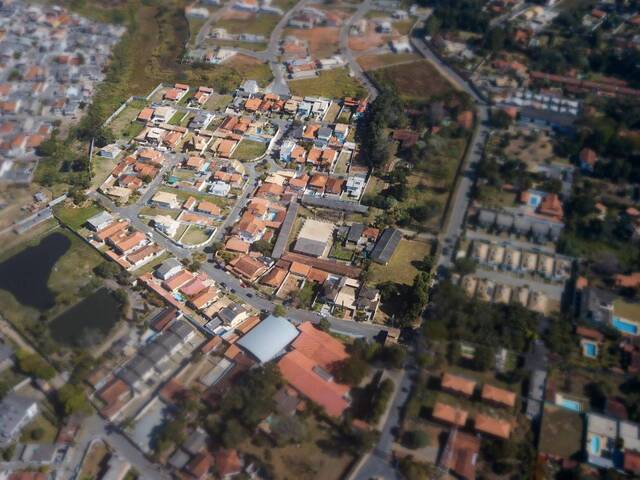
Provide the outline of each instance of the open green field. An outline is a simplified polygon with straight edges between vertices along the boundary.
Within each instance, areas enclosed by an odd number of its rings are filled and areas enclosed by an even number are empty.
[[[426,60],[421,60],[416,62],[376,69],[371,74],[374,81],[380,85],[390,85],[394,86],[401,98],[406,101],[418,103],[427,103],[431,100],[456,91],[451,83],[446,79]]]
[[[208,110],[215,111],[222,110],[228,106],[231,102],[233,97],[230,95],[225,95],[213,94],[208,100],[204,107]]]
[[[89,218],[104,210],[104,209],[94,204],[84,207],[77,207],[69,205],[61,204],[54,208],[54,212],[57,218],[71,229],[76,230],[80,229]]]
[[[366,89],[355,79],[350,77],[346,69],[341,68],[330,70],[322,71],[319,76],[314,78],[290,81],[289,84],[292,94],[301,96],[310,95],[320,96],[330,98],[334,98],[353,97],[358,98],[366,96]]]
[[[391,281],[411,286],[418,271],[417,265],[431,252],[431,245],[425,242],[403,239],[400,242],[388,265],[383,265],[372,263],[370,267],[370,282],[375,285],[382,282]]]
[[[142,128],[142,124],[135,121],[140,111],[146,106],[145,102],[138,100],[131,101],[117,117],[113,119],[109,126],[109,127],[114,134],[122,138],[130,138],[130,133],[135,130],[134,125],[137,127]]]
[[[224,28],[231,34],[247,34],[260,35],[268,37],[274,29],[280,19],[281,16],[269,14],[254,14],[251,18],[245,19],[228,19],[220,20],[215,27]]]
[[[267,148],[268,144],[266,143],[258,142],[250,140],[242,140],[234,152],[232,158],[242,161],[251,161],[263,155]]]
[[[46,321],[52,319],[64,310],[80,301],[85,295],[89,294],[93,287],[97,287],[101,284],[101,280],[97,279],[93,271],[95,267],[104,261],[103,256],[76,235],[65,229],[59,228],[54,231],[65,236],[70,240],[70,248],[54,265],[47,280],[47,286],[55,298],[55,306],[43,312],[33,307],[24,305],[18,302],[12,294],[5,290],[0,290],[0,311],[5,319],[9,322],[32,343],[36,345],[42,353],[50,353],[59,352],[59,348],[46,333]],[[22,243],[19,247],[7,252],[5,259],[20,252],[27,247],[38,245],[47,235],[44,235]]]

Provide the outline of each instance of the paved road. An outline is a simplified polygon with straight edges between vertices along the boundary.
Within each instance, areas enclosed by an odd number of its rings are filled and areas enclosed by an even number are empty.
[[[172,477],[160,467],[147,459],[130,441],[126,436],[114,430],[109,423],[96,414],[83,420],[81,430],[75,441],[75,445],[67,462],[61,478],[66,479],[76,479],[79,472],[80,464],[89,445],[93,442],[100,439],[105,441],[123,458],[129,461],[133,467],[139,472],[141,479],[148,480],[161,479],[168,480]]]
[[[374,100],[378,94],[378,90],[369,79],[360,66],[357,61],[354,54],[348,44],[350,28],[367,14],[366,13],[372,8],[372,0],[366,0],[359,5],[356,11],[343,25],[340,31],[339,44],[340,42],[340,52],[349,66],[351,72],[360,82],[364,84],[368,91],[369,95],[369,100]]]
[[[446,243],[453,245],[462,232],[462,228],[470,199],[470,194],[473,184],[475,168],[481,157],[483,144],[488,132],[487,122],[488,118],[488,109],[484,101],[477,93],[475,89],[435,55],[422,40],[410,36],[412,45],[447,78],[459,89],[469,94],[476,101],[478,117],[466,156],[463,161],[460,177],[455,189],[449,208],[447,225],[439,237]],[[409,354],[402,381],[403,388],[397,389],[391,401],[391,411],[383,428],[377,445],[350,477],[357,480],[367,480],[374,477],[389,479],[401,478],[391,463],[392,447],[394,437],[393,433],[400,425],[400,410],[406,401],[411,384],[407,367],[412,365],[414,354]],[[450,258],[441,254],[438,259],[438,266],[450,266]]]

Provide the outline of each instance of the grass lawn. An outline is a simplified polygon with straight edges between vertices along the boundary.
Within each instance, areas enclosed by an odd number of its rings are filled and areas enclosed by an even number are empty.
[[[263,155],[267,148],[268,144],[249,140],[242,140],[234,152],[232,158],[237,159],[241,161],[251,161]]]
[[[539,448],[540,453],[555,455],[564,458],[573,458],[573,456],[580,453],[582,449],[582,443],[584,423],[581,414],[569,410],[555,405],[545,404],[540,433]]]
[[[381,85],[393,85],[403,99],[410,102],[421,103],[427,103],[432,99],[456,91],[452,84],[446,79],[426,60],[422,60],[414,62],[378,69],[371,73],[375,82]]]
[[[97,478],[100,472],[106,464],[110,455],[106,444],[101,441],[96,441],[93,445],[85,457],[80,470],[78,477],[82,479]]]
[[[478,190],[477,199],[483,206],[491,208],[496,208],[511,207],[515,206],[516,193],[504,191],[496,187],[483,185]]]
[[[215,111],[222,110],[226,108],[232,100],[233,97],[231,95],[227,95],[213,94],[208,100],[204,107],[208,110]]]
[[[232,40],[226,40],[212,39],[207,41],[207,45],[211,45],[213,47],[222,47],[241,48],[247,50],[258,52],[265,50],[267,47],[267,42],[251,42]]]
[[[249,34],[260,35],[268,37],[276,26],[280,19],[280,15],[264,14],[257,14],[247,19],[228,19],[220,20],[216,25],[216,27],[225,28],[229,34],[240,34],[244,33]]]
[[[346,248],[338,242],[335,242],[333,245],[329,254],[329,256],[340,260],[346,261],[350,262],[353,257],[353,251]]]
[[[234,70],[241,78],[242,80],[251,79],[256,80],[261,87],[268,85],[273,80],[273,76],[270,68],[268,64],[247,56],[239,54],[233,57],[219,67],[229,68]],[[220,89],[216,88],[217,92],[226,93]],[[234,88],[238,87],[239,83],[234,87]]]
[[[313,95],[331,98],[336,98],[351,97],[360,98],[366,96],[366,89],[355,79],[350,77],[346,69],[341,68],[330,70],[322,71],[318,77],[307,79],[293,81],[289,82],[289,86],[293,95],[301,95],[299,96]]]
[[[145,102],[137,100],[133,100],[125,108],[109,125],[109,127],[114,134],[123,138],[128,138],[132,122],[133,123],[138,124],[135,121],[140,111],[146,106]]]
[[[135,274],[138,276],[154,271],[156,267],[172,256],[170,252],[164,252],[163,254],[139,268],[139,269],[135,270]]]
[[[103,257],[93,248],[73,233],[65,229],[59,228],[54,231],[66,236],[71,242],[69,250],[56,262],[51,271],[47,284],[55,298],[55,306],[44,312],[32,307],[20,304],[13,295],[4,290],[0,290],[0,311],[5,319],[11,323],[14,327],[44,353],[51,349],[55,352],[59,352],[59,347],[51,341],[43,322],[54,317],[67,308],[73,305],[82,299],[81,292],[82,288],[99,281],[93,272],[94,268],[104,261]],[[29,241],[24,241],[9,254],[15,254],[27,247],[39,244],[45,237],[44,235]]]
[[[205,23],[207,19],[196,17],[188,18],[189,30],[189,45],[193,45],[195,41],[197,35],[200,30]]]
[[[173,115],[169,121],[169,124],[174,125],[180,125],[180,123],[185,114],[184,112],[178,111]]]
[[[399,244],[388,265],[380,265],[373,262],[370,268],[371,276],[369,281],[373,284],[389,281],[408,285],[412,284],[415,276],[418,272],[417,263],[422,261],[431,251],[431,244],[424,242],[403,239]]]
[[[184,244],[191,245],[195,245],[203,243],[207,241],[210,235],[205,229],[199,227],[191,224],[180,238],[180,242]]]
[[[181,210],[177,209],[167,209],[163,208],[149,207],[146,206],[141,208],[139,212],[139,216],[150,216],[163,215],[167,215],[174,219],[178,216]]]
[[[186,201],[189,197],[193,197],[199,201],[205,200],[215,204],[223,208],[228,206],[229,200],[202,192],[187,191],[178,189],[174,189],[169,187],[163,187],[158,190],[163,191],[175,194],[181,202]]]
[[[94,154],[92,161],[92,171],[91,188],[96,189],[108,178],[113,168],[117,165],[118,161],[117,159],[111,159],[95,155]]]
[[[406,20],[398,21],[392,23],[393,28],[401,35],[408,35],[412,27],[415,22],[411,19]]]
[[[358,57],[357,61],[364,71],[369,71],[385,67],[389,67],[395,65],[411,61],[415,61],[421,59],[418,55],[411,53],[386,53],[388,54],[374,55],[365,55]]]
[[[20,436],[20,442],[32,443],[34,442],[41,443],[53,443],[57,435],[58,428],[52,423],[41,413],[35,418],[25,427]]]
[[[68,227],[74,230],[79,230],[89,218],[103,211],[104,209],[94,204],[86,207],[78,207],[68,206],[64,204],[60,204],[54,208],[54,212],[57,218]]]

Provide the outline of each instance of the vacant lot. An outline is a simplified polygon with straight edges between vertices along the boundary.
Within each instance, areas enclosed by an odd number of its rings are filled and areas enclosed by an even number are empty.
[[[349,76],[346,69],[335,69],[333,70],[323,71],[318,77],[307,79],[289,82],[289,86],[293,95],[315,95],[330,98],[340,98],[349,96],[358,98],[366,95],[366,90],[357,80]]]
[[[274,79],[273,78],[269,65],[251,57],[239,54],[241,55],[236,55],[223,64],[225,66],[232,69],[240,75],[244,81],[244,79],[252,79],[257,81],[260,86],[265,86]]]
[[[197,245],[203,243],[207,241],[209,237],[209,233],[205,230],[201,228],[194,225],[190,225],[180,239],[181,242],[188,245]]]
[[[224,18],[217,22],[215,27],[220,28],[225,28],[229,34],[249,34],[260,35],[268,37],[280,20],[280,16],[269,14],[254,14],[244,15],[244,12],[230,12],[232,18]]]
[[[289,29],[285,31],[285,35],[293,35],[298,38],[307,41],[310,55],[320,58],[327,57],[337,53],[339,46],[339,27],[318,27],[309,30],[297,29]]]
[[[297,478],[330,480],[342,478],[354,458],[344,453],[344,449],[339,446],[339,440],[334,438],[336,428],[319,422],[314,418],[307,418],[304,422],[308,430],[308,440],[296,445],[281,447],[260,448],[248,442],[240,446],[240,450],[257,456],[263,461],[267,460],[273,467],[273,477],[278,479]],[[264,452],[268,452],[266,457]]]
[[[375,55],[363,55],[357,58],[357,62],[359,63],[363,70],[367,71],[374,70],[385,67],[389,67],[395,65],[417,61],[421,58],[417,55],[412,53],[399,53],[401,54],[387,53],[389,54]]]
[[[417,103],[424,103],[454,91],[454,87],[426,60],[422,60],[416,62],[393,66],[376,70],[371,73],[374,81],[380,85],[393,85],[404,100]]]
[[[265,152],[268,145],[267,143],[258,142],[250,140],[242,140],[236,149],[233,154],[233,158],[237,159],[241,161],[252,161],[261,156]]]
[[[124,138],[131,138],[133,132],[134,133],[141,128],[142,124],[135,122],[138,115],[142,108],[146,107],[146,103],[138,100],[134,100],[128,104],[125,108],[108,126],[115,135]]]
[[[431,244],[425,242],[402,239],[398,246],[388,265],[380,265],[375,263],[370,266],[371,277],[370,281],[374,284],[390,281],[407,285],[411,285],[418,271],[418,266],[431,251]]]

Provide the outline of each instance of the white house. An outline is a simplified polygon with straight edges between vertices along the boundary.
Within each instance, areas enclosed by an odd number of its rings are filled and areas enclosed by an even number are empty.
[[[118,145],[114,143],[115,144],[110,144],[105,146],[100,150],[99,155],[99,156],[111,159],[115,159],[121,152],[122,151]]]
[[[36,417],[39,410],[38,405],[36,400],[28,397],[19,395],[11,391],[5,396],[0,404],[0,446],[4,446],[12,442],[18,436],[22,429]]]
[[[216,196],[225,197],[229,194],[231,187],[228,183],[221,181],[216,181],[211,185],[210,189],[210,193]]]
[[[357,176],[349,176],[347,180],[346,187],[346,192],[350,197],[359,198],[362,194],[366,184],[365,178],[361,176]]]
[[[157,215],[154,219],[154,225],[156,229],[171,238],[175,236],[180,226],[180,222],[167,215]]]

